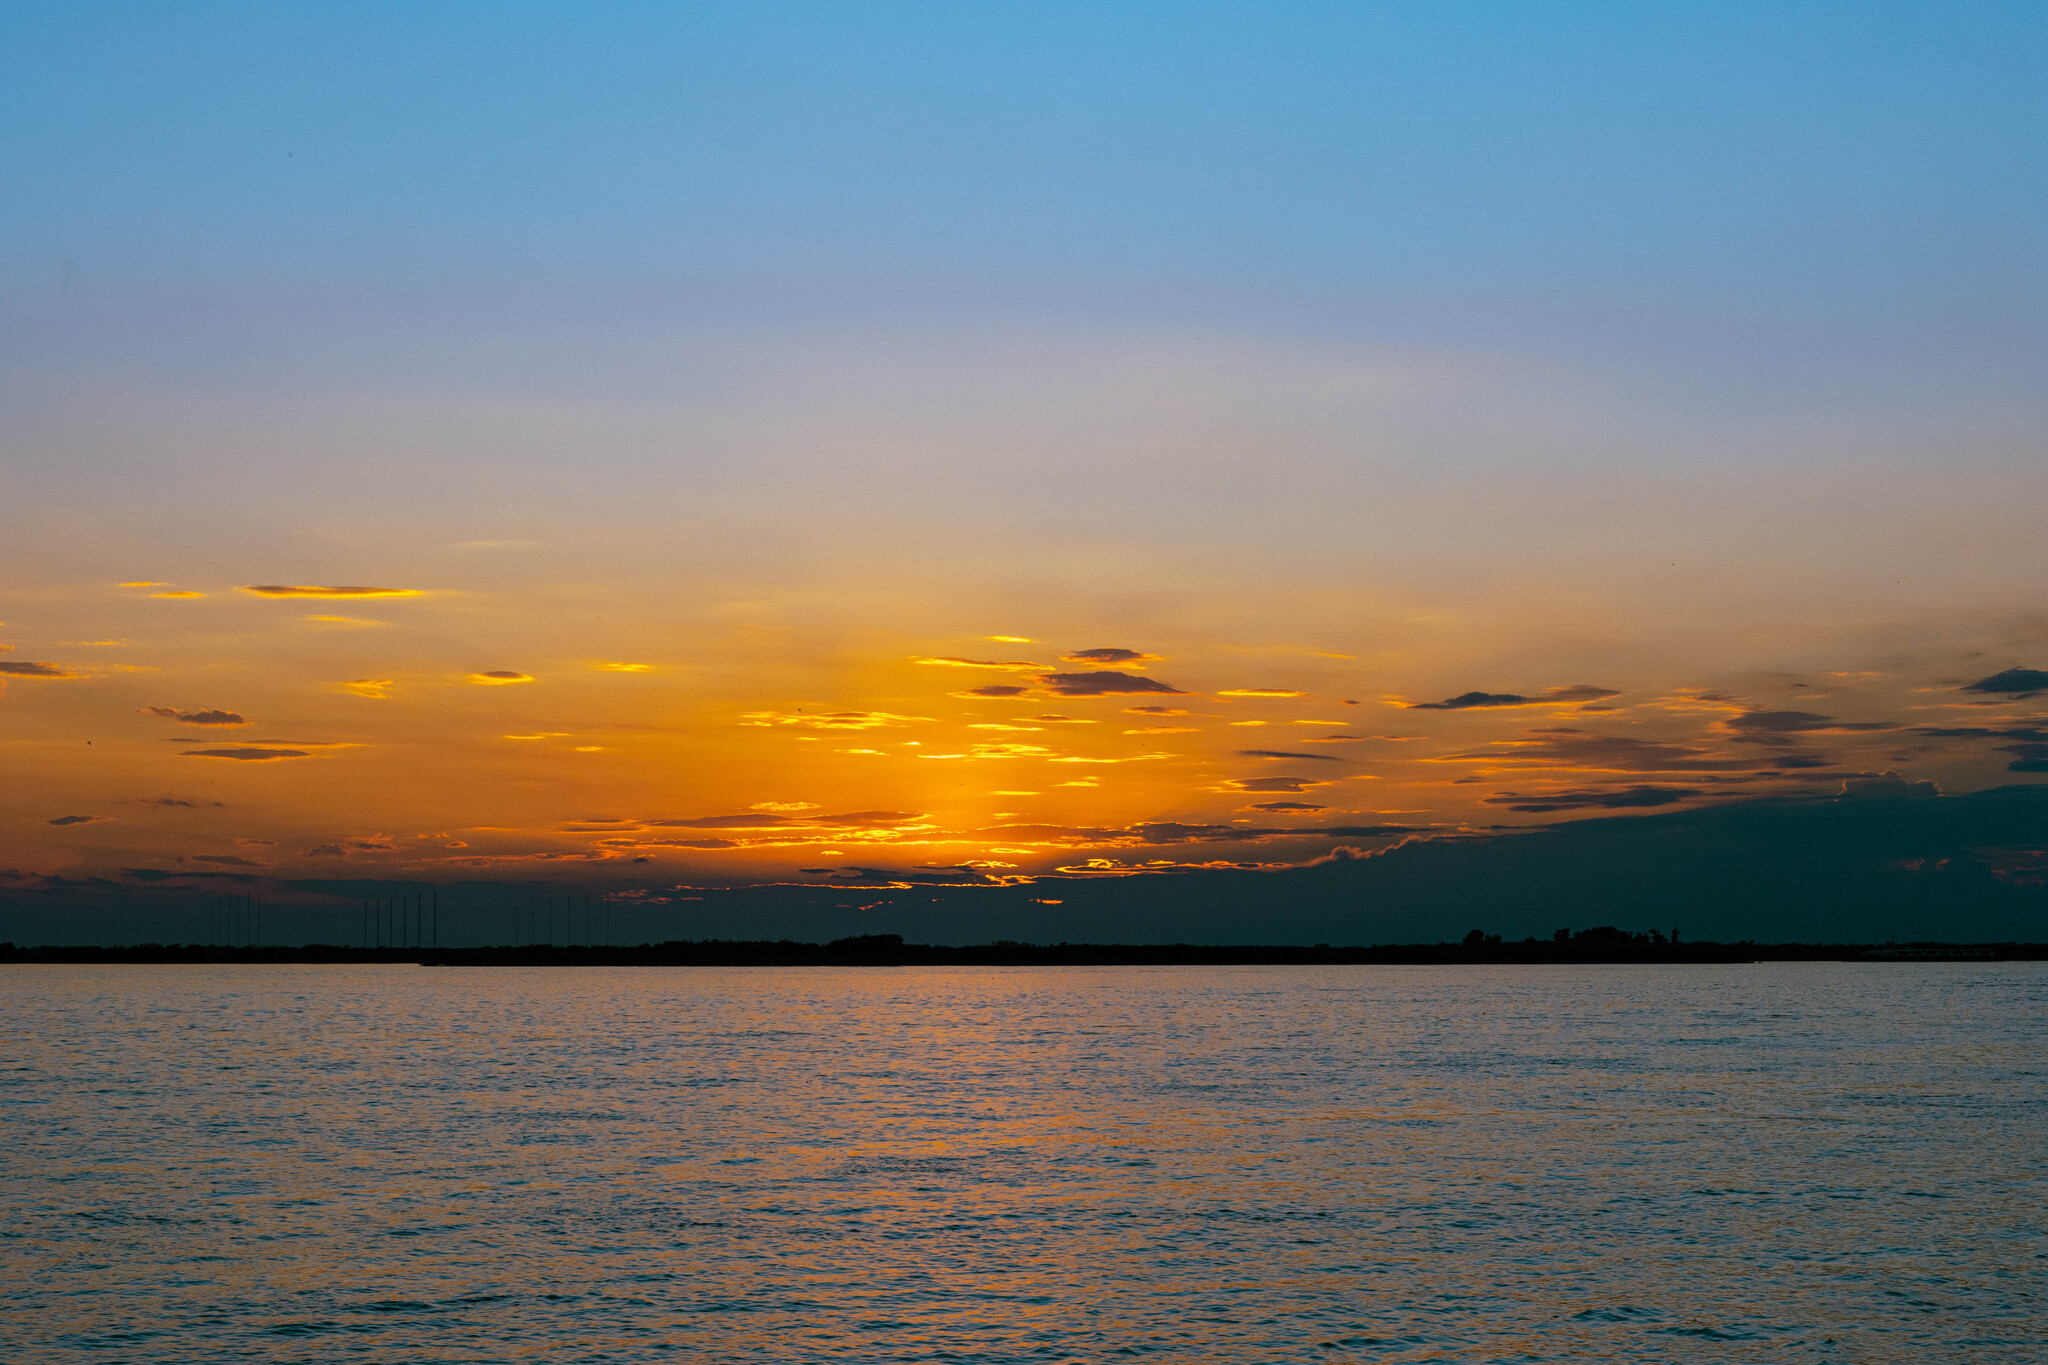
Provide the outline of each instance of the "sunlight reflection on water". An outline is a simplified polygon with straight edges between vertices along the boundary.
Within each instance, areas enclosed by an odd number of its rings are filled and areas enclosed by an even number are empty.
[[[8,967],[0,1061],[0,1328],[7,1361],[1067,1361],[2034,1360],[2041,1346],[2048,971],[2038,963],[1546,968],[448,969],[329,967]]]

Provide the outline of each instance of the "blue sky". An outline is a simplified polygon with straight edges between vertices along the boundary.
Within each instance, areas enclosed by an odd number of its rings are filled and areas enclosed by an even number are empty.
[[[683,4],[117,4],[13,5],[4,27],[8,273],[17,292],[73,269],[137,282],[270,275],[421,280],[525,268],[549,276],[761,274],[830,283],[927,277],[966,291],[1134,289],[1447,296],[1705,312],[1754,307],[1819,326],[1903,312],[1989,326],[2037,307],[2048,15],[2036,4]]]

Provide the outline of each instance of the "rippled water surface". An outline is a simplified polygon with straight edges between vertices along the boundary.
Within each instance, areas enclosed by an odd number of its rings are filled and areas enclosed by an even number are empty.
[[[327,967],[0,967],[0,1359],[11,1362],[961,1361],[2031,1361],[2045,1358],[2048,973],[2040,964],[1825,964],[1682,968],[450,969]]]

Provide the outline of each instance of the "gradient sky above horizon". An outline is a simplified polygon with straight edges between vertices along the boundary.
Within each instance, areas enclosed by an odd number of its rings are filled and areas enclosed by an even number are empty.
[[[2048,669],[2043,283],[2048,12],[2036,5],[220,5],[16,5],[0,18],[0,566],[1,866],[30,876],[155,871],[785,879],[826,863],[1044,868],[1303,861],[1346,843],[1899,779],[1959,790],[2042,779],[2048,698],[2010,669]],[[1177,689],[1123,693],[1045,679],[1107,670]],[[391,597],[277,595],[263,585],[404,589]]]

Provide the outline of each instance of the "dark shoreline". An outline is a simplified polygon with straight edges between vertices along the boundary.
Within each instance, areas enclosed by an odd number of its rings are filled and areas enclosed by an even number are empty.
[[[2048,959],[2048,945],[2036,943],[1954,944],[1593,943],[1544,941],[1359,946],[1018,943],[1005,942],[959,946],[902,943],[883,936],[821,944],[790,941],[678,941],[630,946],[507,946],[460,948],[364,948],[334,945],[236,947],[180,944],[24,947],[0,943],[0,963],[199,963],[414,964],[428,966],[948,966],[1717,964],[1774,961],[2027,961]]]

